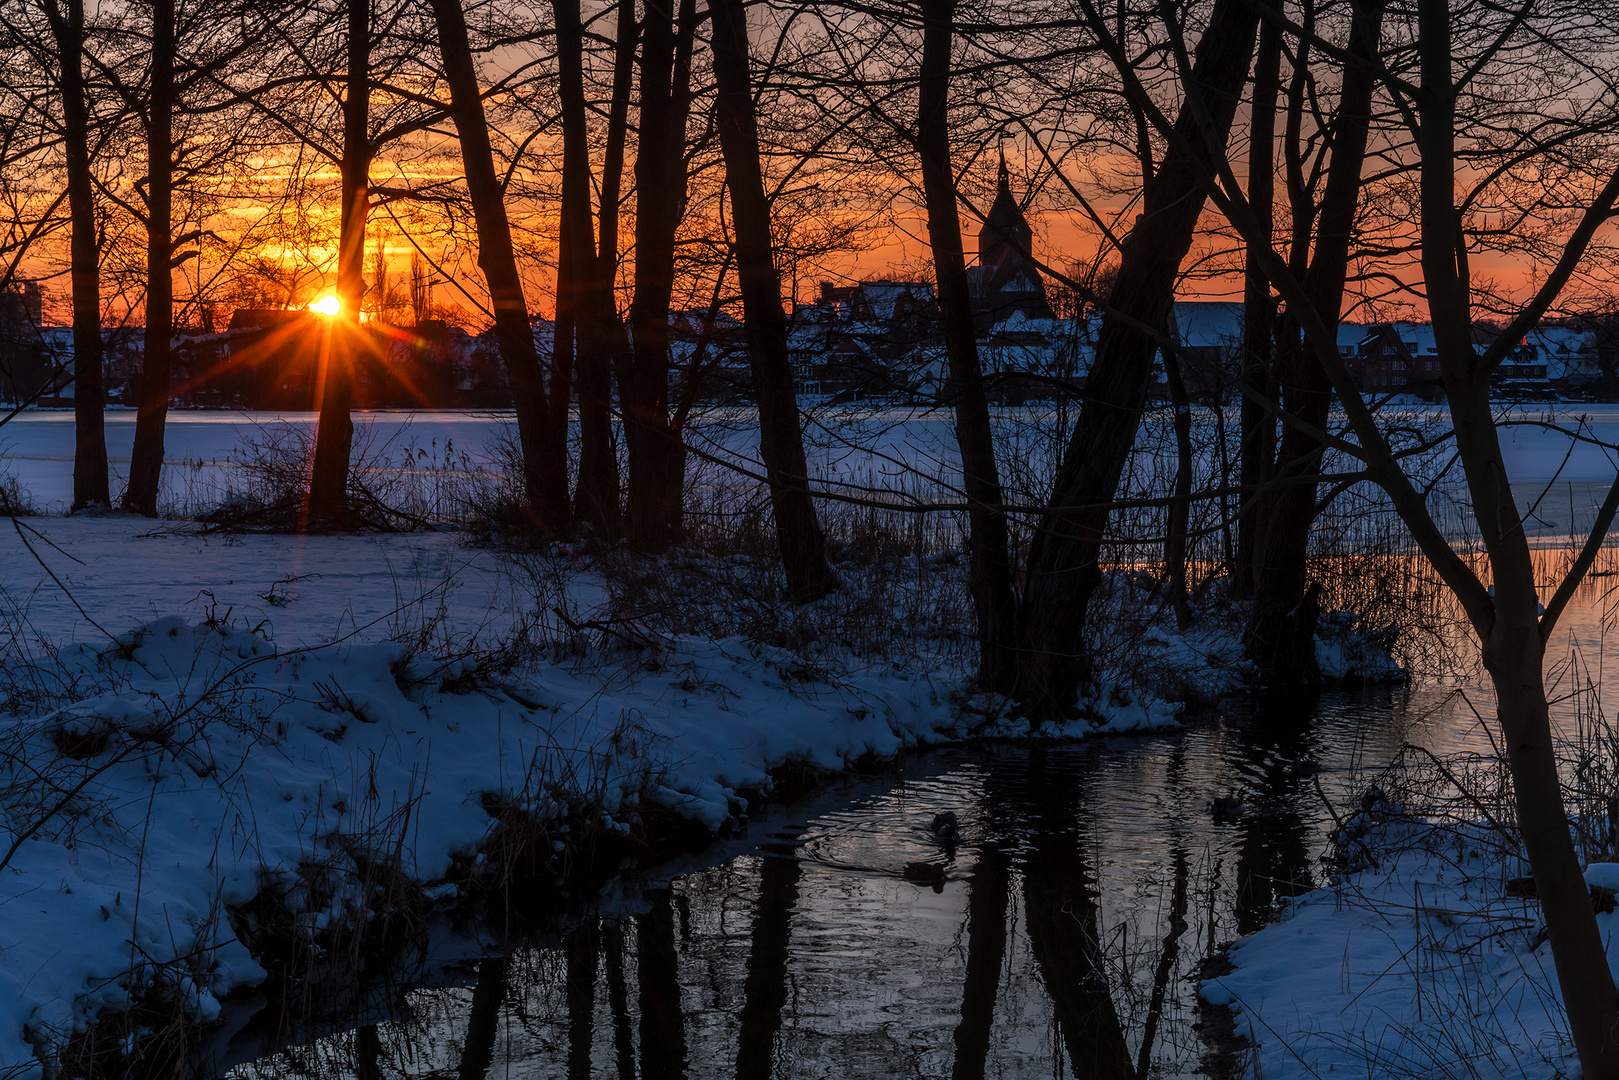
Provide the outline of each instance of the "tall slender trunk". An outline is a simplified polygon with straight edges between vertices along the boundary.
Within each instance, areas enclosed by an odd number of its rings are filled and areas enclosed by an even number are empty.
[[[1087,386],[1087,396],[1059,469],[1048,510],[1041,516],[1032,541],[1020,625],[1025,651],[1019,683],[1023,704],[1036,716],[1064,711],[1074,703],[1090,674],[1084,639],[1088,603],[1102,577],[1097,558],[1109,516],[1104,506],[1113,498],[1132,451],[1152,373],[1156,342],[1116,317],[1104,317]],[[1217,0],[1198,46],[1190,86],[1200,92],[1209,123],[1207,135],[1191,102],[1183,106],[1175,127],[1191,146],[1191,156],[1172,149],[1144,189],[1142,215],[1123,253],[1109,304],[1121,312],[1153,327],[1165,327],[1179,268],[1189,248],[1205,201],[1193,159],[1210,160],[1223,153],[1254,47],[1258,11],[1246,0]]]
[[[153,0],[149,109],[146,121],[147,151],[147,287],[143,357],[138,408],[128,482],[123,501],[124,509],[155,518],[164,450],[164,431],[170,391],[173,323],[172,243],[174,70],[176,45],[174,0]]]
[[[549,451],[551,420],[503,198],[504,194],[494,162],[461,0],[431,0],[461,153],[478,236],[478,260],[490,292],[497,341],[510,378],[523,457],[524,488],[536,526],[544,532],[566,520],[568,507],[554,503],[558,476],[566,493],[566,463]]]
[[[630,540],[641,551],[662,551],[680,536],[684,474],[684,448],[670,423],[668,382],[669,318],[674,272],[674,238],[684,207],[687,180],[684,153],[690,77],[690,35],[694,30],[693,0],[681,0],[679,27],[667,0],[646,0],[640,66],[639,143],[634,167],[637,186],[635,290],[630,312],[632,347],[627,370],[620,372],[619,388],[629,469],[627,492]]]
[[[716,120],[726,166],[753,386],[759,414],[761,455],[769,483],[777,537],[790,600],[802,602],[818,599],[837,588],[837,577],[828,558],[825,538],[808,488],[808,469],[787,346],[788,326],[781,299],[781,282],[772,258],[770,209],[765,190],[749,64],[747,22],[742,0],[710,0],[716,93]]]
[[[1260,26],[1254,74],[1249,145],[1248,200],[1261,233],[1249,242],[1245,265],[1244,310],[1241,380],[1244,388],[1261,397],[1243,396],[1240,401],[1239,469],[1242,492],[1239,503],[1237,551],[1231,571],[1231,596],[1245,599],[1252,595],[1257,534],[1262,527],[1255,491],[1268,480],[1276,436],[1276,419],[1263,400],[1272,398],[1270,376],[1274,314],[1270,296],[1270,282],[1261,267],[1261,253],[1270,247],[1273,234],[1275,175],[1274,141],[1276,104],[1280,89],[1281,34],[1277,24],[1266,19]]]
[[[372,149],[369,133],[370,0],[347,0],[347,76],[343,109],[343,136],[340,172],[343,199],[340,222],[337,293],[342,308],[332,321],[330,347],[324,352],[325,362],[318,378],[319,412],[306,517],[308,528],[346,528],[352,523],[347,489],[353,437],[352,408],[355,371],[363,356],[364,345],[359,317],[365,289],[364,280],[365,229],[369,200],[369,171]]]
[[[549,382],[551,418],[551,455],[565,460],[575,366],[582,362],[583,347],[589,336],[583,322],[582,297],[595,249],[591,212],[591,171],[583,71],[583,31],[578,0],[552,0],[556,33],[562,148],[555,314]],[[565,502],[568,497],[565,490],[551,497]]]
[[[1303,682],[1320,678],[1315,659],[1313,602],[1306,586],[1307,545],[1316,514],[1317,483],[1322,447],[1311,434],[1289,425],[1283,433],[1272,476],[1282,482],[1264,513],[1265,529],[1256,546],[1254,591],[1246,644],[1248,656],[1272,682]],[[1332,157],[1318,215],[1315,246],[1304,281],[1314,311],[1335,328],[1339,320],[1364,164],[1375,78],[1369,63],[1346,65],[1333,138]],[[1317,357],[1297,344],[1297,334],[1288,333],[1277,365],[1286,410],[1319,430],[1326,429],[1333,396],[1328,374]],[[1383,10],[1382,0],[1356,6],[1348,46],[1350,55],[1371,60],[1377,56]]]
[[[979,685],[1002,694],[1013,690],[1017,674],[1016,628],[1018,607],[1008,549],[1009,536],[984,385],[976,344],[950,152],[948,108],[955,0],[924,0],[922,54],[918,104],[917,146],[926,203],[928,231],[935,269],[949,372],[948,396],[954,411],[956,436],[963,468],[963,487],[969,506],[969,583],[979,631]]]
[[[60,57],[60,88],[71,234],[70,242],[75,423],[75,448],[72,509],[110,505],[104,422],[103,346],[101,334],[99,251],[90,156],[90,117],[83,68],[85,25],[83,0],[65,0],[65,11],[52,0],[46,0],[46,11]]]
[[[1487,614],[1474,614],[1473,622],[1497,696],[1498,717],[1511,776],[1519,826],[1545,923],[1571,1036],[1585,1080],[1613,1080],[1619,1076],[1619,996],[1571,836],[1562,793],[1545,692],[1543,633],[1535,570],[1506,469],[1489,393],[1489,372],[1479,364],[1471,346],[1472,298],[1467,246],[1456,207],[1456,91],[1447,0],[1417,0],[1417,30],[1422,94],[1417,98],[1423,276],[1458,453],[1465,470],[1474,516],[1488,557],[1494,588]]]
[[[1177,467],[1173,491],[1173,500],[1167,508],[1164,558],[1166,569],[1166,589],[1180,629],[1185,630],[1192,622],[1186,587],[1193,463],[1194,459],[1191,435],[1191,406],[1179,357],[1166,357],[1164,364],[1173,412],[1173,431],[1176,445]]]
[[[599,239],[587,266],[580,299],[582,325],[577,375],[580,421],[580,455],[574,514],[608,537],[616,537],[622,530],[619,471],[612,422],[612,370],[623,365],[629,346],[618,312],[614,291],[618,261],[618,221],[629,103],[633,85],[635,48],[638,36],[634,0],[620,0],[598,212]]]

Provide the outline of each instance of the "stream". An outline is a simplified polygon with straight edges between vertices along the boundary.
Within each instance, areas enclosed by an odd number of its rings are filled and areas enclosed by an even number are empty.
[[[1279,696],[1228,708],[1170,735],[1047,746],[1008,744],[944,749],[913,756],[897,777],[836,784],[809,803],[756,820],[729,854],[709,851],[602,901],[605,912],[495,958],[469,964],[446,984],[406,991],[375,1022],[272,1051],[230,1073],[241,1078],[358,1076],[691,1077],[1181,1076],[1194,1074],[1207,1047],[1197,1028],[1197,969],[1221,944],[1262,927],[1287,898],[1322,884],[1332,816],[1322,795],[1341,808],[1408,739],[1457,749],[1456,709],[1428,719],[1435,693],[1383,687],[1305,697]],[[956,843],[932,827],[947,812],[958,823]]]

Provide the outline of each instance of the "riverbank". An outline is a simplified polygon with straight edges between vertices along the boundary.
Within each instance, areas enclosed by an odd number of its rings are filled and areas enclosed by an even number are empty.
[[[596,883],[681,832],[699,839],[734,826],[784,782],[894,759],[910,749],[977,736],[1066,740],[1175,727],[1180,701],[1241,685],[1237,622],[1212,616],[1183,634],[1145,580],[1120,581],[1110,595],[1126,615],[1134,681],[1108,683],[1075,721],[1034,731],[995,701],[964,693],[969,658],[962,561],[947,554],[844,551],[844,589],[813,606],[777,602],[772,559],[684,552],[655,564],[577,545],[524,553],[469,546],[459,533],[316,537],[211,534],[113,515],[22,521],[2,540],[6,718],[0,722],[0,785],[12,847],[0,863],[7,932],[0,944],[0,1058],[25,1075],[84,1035],[97,1017],[152,1007],[154,993],[191,1023],[209,1024],[226,994],[267,980],[287,982],[391,948],[433,914]]]

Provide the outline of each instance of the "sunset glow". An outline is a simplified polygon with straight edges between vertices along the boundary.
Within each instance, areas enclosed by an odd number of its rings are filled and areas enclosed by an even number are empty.
[[[335,317],[341,310],[342,306],[340,300],[334,295],[329,295],[312,302],[308,306],[308,310],[330,317]]]

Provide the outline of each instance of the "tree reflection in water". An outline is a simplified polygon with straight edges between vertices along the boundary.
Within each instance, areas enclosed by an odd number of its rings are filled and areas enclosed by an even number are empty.
[[[570,918],[562,934],[479,964],[473,987],[411,990],[401,1019],[270,1056],[239,1070],[244,1078],[308,1076],[608,1077],[653,1080],[734,1075],[739,1080],[1057,1075],[1110,1078],[1193,1075],[1199,1064],[1193,972],[1209,950],[1272,917],[1278,900],[1307,888],[1330,822],[1320,806],[1314,771],[1339,800],[1351,796],[1357,765],[1369,752],[1367,714],[1387,716],[1387,705],[1342,695],[1325,741],[1322,709],[1314,699],[1267,697],[1254,711],[1166,738],[1060,747],[995,747],[926,756],[901,782],[872,782],[765,837],[755,850],[648,890],[615,917]],[[960,820],[959,844],[943,844],[928,824],[947,811]],[[1210,807],[1223,798],[1242,812],[1215,820]],[[938,871],[928,882],[906,880],[919,865]]]

